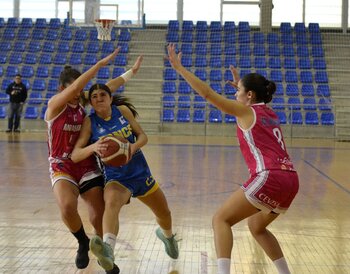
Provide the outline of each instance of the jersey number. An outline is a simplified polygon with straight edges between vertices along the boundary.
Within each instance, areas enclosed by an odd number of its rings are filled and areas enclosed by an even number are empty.
[[[279,128],[273,128],[273,133],[277,140],[277,141],[280,145],[283,150],[285,150],[285,146],[282,138],[282,134]]]

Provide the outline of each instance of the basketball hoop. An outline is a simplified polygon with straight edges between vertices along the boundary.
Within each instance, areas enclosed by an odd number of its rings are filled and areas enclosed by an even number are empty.
[[[105,19],[97,19],[96,18],[95,23],[98,32],[98,36],[97,39],[100,40],[105,40],[110,41],[111,39],[111,33],[114,26],[115,20]]]

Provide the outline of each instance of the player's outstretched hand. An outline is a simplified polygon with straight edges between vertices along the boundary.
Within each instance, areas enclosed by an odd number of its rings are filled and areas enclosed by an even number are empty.
[[[233,77],[233,81],[228,80],[226,83],[230,84],[233,87],[237,89],[238,87],[238,83],[240,79],[237,69],[232,65],[230,65],[230,68],[229,68],[231,72]]]
[[[110,61],[114,59],[118,54],[120,50],[120,47],[118,47],[118,48],[114,50],[114,52],[104,58],[99,61],[99,63],[103,66],[104,66],[108,65]]]
[[[143,61],[143,55],[142,55],[138,56],[138,57],[132,68],[133,75],[134,73],[135,75],[138,71]]]
[[[180,51],[177,55],[176,52],[176,44],[170,43],[167,47],[168,55],[167,59],[168,59],[172,67],[176,70],[177,70],[182,66],[181,64],[181,60],[182,54]]]

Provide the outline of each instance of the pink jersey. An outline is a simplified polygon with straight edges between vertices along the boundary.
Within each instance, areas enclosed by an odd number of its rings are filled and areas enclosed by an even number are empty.
[[[48,128],[48,138],[49,160],[50,163],[60,163],[64,161],[71,161],[70,158],[72,152],[75,144],[79,136],[81,127],[86,114],[83,107],[79,105],[75,107],[67,104],[63,111],[55,118],[47,122]],[[96,163],[94,157],[90,157],[78,163],[81,166],[96,166]]]
[[[253,110],[255,118],[253,124],[249,130],[242,130],[238,125],[237,130],[237,134],[240,145],[241,151],[245,160],[251,175],[267,170],[287,170],[294,171],[293,164],[287,152],[280,125],[277,115],[268,107],[263,103],[255,104],[251,106]]]

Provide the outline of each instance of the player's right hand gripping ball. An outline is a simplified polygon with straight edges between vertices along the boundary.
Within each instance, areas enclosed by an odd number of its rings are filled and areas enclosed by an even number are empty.
[[[105,151],[101,157],[101,159],[104,164],[116,167],[119,167],[126,164],[130,159],[131,157],[131,152],[130,143],[125,139],[121,137],[117,136],[109,136],[105,138],[105,142],[108,146],[106,151]]]

